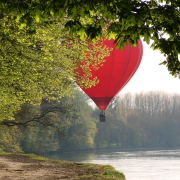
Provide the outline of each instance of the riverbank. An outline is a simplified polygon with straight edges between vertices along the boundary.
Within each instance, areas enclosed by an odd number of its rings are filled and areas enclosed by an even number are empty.
[[[0,154],[0,179],[5,180],[16,180],[25,179],[29,180],[33,179],[34,180],[53,180],[57,179],[70,180],[112,180],[112,179],[117,180],[125,180],[125,176],[121,173],[115,170],[112,166],[108,165],[101,165],[86,163],[81,163],[71,162],[59,160],[52,160],[48,159],[38,156],[34,155],[18,154],[2,154],[4,153]]]

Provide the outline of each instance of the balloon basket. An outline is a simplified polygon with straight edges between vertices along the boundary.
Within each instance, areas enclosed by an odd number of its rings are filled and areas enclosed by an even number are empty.
[[[100,122],[106,122],[106,118],[105,111],[101,111],[100,116],[99,114],[99,118]]]

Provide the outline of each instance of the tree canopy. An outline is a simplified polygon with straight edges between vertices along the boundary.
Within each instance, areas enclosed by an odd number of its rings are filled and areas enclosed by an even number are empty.
[[[51,99],[63,97],[71,92],[70,90],[75,81],[78,80],[79,85],[86,87],[97,84],[98,80],[97,79],[89,80],[91,73],[88,67],[90,65],[95,68],[104,61],[103,58],[109,54],[109,48],[103,47],[100,45],[99,41],[93,42],[90,46],[88,40],[80,41],[74,36],[73,38],[69,39],[67,32],[62,31],[62,27],[66,20],[65,18],[56,18],[52,17],[44,19],[42,22],[34,22],[31,24],[31,28],[24,26],[15,18],[11,15],[1,17],[0,22],[0,96],[0,113],[1,115],[0,120],[6,119],[11,120],[15,112],[20,109],[23,103],[28,102],[32,104],[39,104],[43,98]]]
[[[64,27],[69,32],[69,36],[79,35],[81,39],[84,39],[86,35],[91,39],[102,36],[102,27],[108,25],[109,26],[108,33],[108,38],[114,37],[117,43],[117,47],[123,49],[123,45],[125,45],[128,39],[132,46],[136,45],[139,38],[145,37],[143,39],[149,44],[152,39],[152,48],[160,50],[165,56],[165,60],[161,63],[166,65],[171,74],[176,77],[176,75],[180,73],[180,63],[178,59],[178,55],[180,52],[180,39],[179,35],[180,27],[180,10],[179,12],[180,1],[176,0],[124,0],[93,0],[89,1],[75,0],[46,0],[48,1],[40,0],[31,0],[27,1],[15,0],[1,0],[0,7],[0,18],[10,14],[21,23],[21,26],[27,26],[31,27],[34,22],[43,21],[45,17],[50,17],[51,15],[58,17],[66,16],[68,20]]]
[[[174,147],[180,145],[180,94],[172,94],[159,91],[141,92],[134,94],[128,93],[119,95],[108,107],[106,111],[106,123],[99,122],[99,109],[97,108],[93,109],[88,103],[88,97],[81,91],[77,91],[74,99],[67,97],[63,97],[60,102],[54,101],[43,101],[41,105],[39,106],[24,104],[21,110],[17,112],[13,121],[4,121],[4,123],[8,123],[10,126],[0,126],[0,151],[13,152],[20,152],[42,154],[52,152],[60,153],[60,151],[67,151],[110,148],[120,148],[143,147]],[[26,125],[29,124],[26,128],[20,128],[23,126],[15,126],[19,124]],[[63,111],[68,111],[68,117],[65,117]],[[56,110],[60,108],[60,112]]]

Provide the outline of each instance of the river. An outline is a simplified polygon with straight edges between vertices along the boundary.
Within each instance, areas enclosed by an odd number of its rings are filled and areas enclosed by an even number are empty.
[[[53,159],[60,159],[70,161],[82,162],[98,164],[108,164],[113,166],[118,172],[123,172],[127,180],[180,180],[180,148],[173,149],[144,149],[118,150],[106,150],[100,151],[82,152],[64,153],[57,155],[46,155],[46,157]]]

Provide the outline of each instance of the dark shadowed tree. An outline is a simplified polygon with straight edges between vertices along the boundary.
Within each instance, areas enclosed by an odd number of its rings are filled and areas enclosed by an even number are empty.
[[[164,61],[162,64],[166,65],[169,71],[175,76],[180,73],[180,63],[178,59],[178,53],[180,53],[180,39],[179,35],[180,29],[179,25],[180,23],[180,2],[177,0],[154,0],[150,1],[140,0],[93,0],[89,1],[75,0],[50,0],[44,1],[42,0],[38,1],[34,0],[30,1],[12,0],[7,1],[5,0],[1,0],[0,9],[0,17],[11,16],[14,20],[19,22],[20,27],[27,27],[34,30],[32,26],[33,22],[42,22],[46,18],[51,16],[60,17],[65,15],[68,20],[65,26],[65,30],[69,32],[69,37],[72,39],[73,35],[77,35],[82,39],[84,39],[86,34],[91,39],[102,36],[102,27],[108,24],[109,28],[108,33],[108,38],[115,37],[117,44],[122,50],[128,39],[131,45],[136,45],[139,38],[143,38],[149,44],[151,39],[153,42],[151,47],[154,49],[158,49],[166,56]]]

